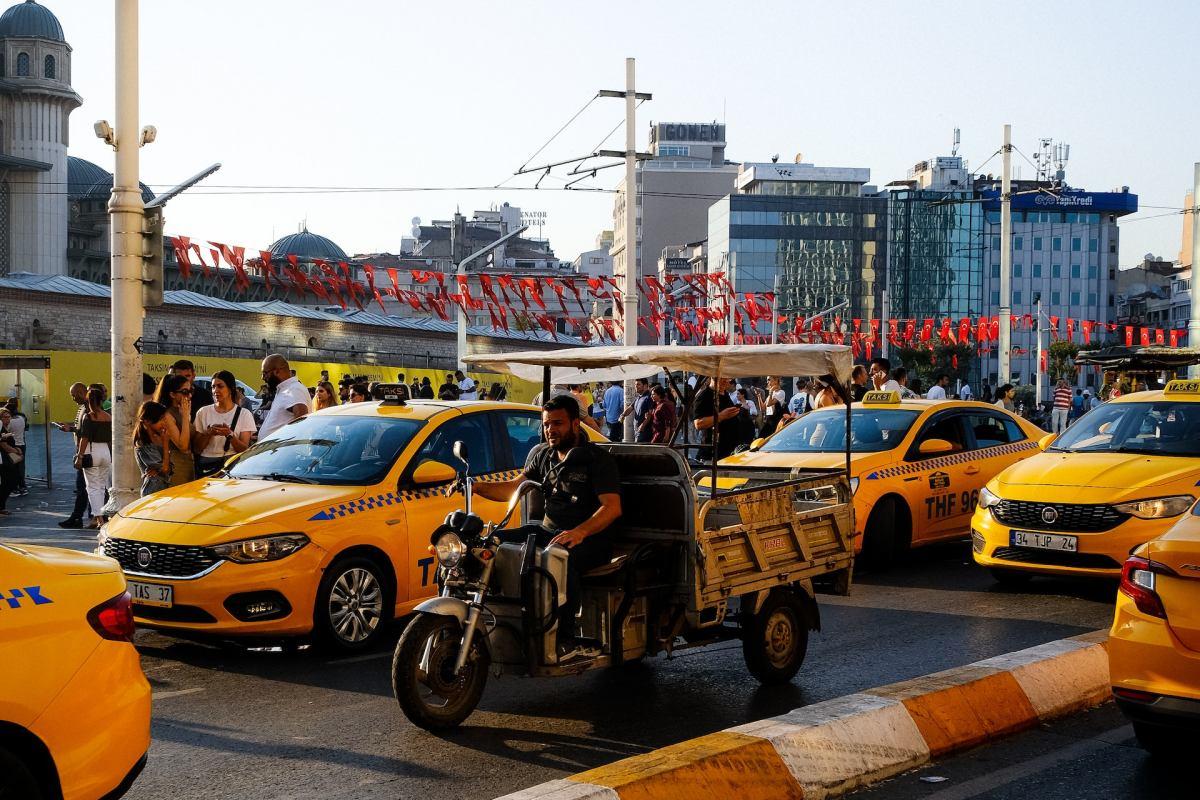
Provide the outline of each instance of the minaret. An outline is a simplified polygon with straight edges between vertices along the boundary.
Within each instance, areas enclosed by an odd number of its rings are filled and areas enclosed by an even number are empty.
[[[71,51],[55,14],[32,0],[8,8],[0,17],[0,274],[27,272],[45,275],[66,275],[68,201],[67,192],[68,118],[83,100],[71,88]]]

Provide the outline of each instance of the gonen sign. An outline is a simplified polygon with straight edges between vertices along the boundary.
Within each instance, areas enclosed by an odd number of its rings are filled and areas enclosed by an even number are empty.
[[[707,142],[719,144],[725,144],[726,125],[718,123],[658,123],[651,129],[651,143],[664,142]]]

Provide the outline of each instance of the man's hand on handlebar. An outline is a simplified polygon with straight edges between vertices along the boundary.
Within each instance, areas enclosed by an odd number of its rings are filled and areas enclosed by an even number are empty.
[[[558,545],[570,549],[584,541],[587,537],[586,533],[577,528],[563,531],[556,536],[550,541],[549,545]]]

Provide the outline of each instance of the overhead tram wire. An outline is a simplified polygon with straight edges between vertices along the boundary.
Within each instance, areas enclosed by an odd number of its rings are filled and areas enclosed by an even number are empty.
[[[529,163],[541,153],[580,116],[588,109],[594,101],[600,97],[598,91],[577,111],[542,145],[532,154],[527,158],[518,170],[491,188],[501,188],[509,180],[519,174],[528,167]]]

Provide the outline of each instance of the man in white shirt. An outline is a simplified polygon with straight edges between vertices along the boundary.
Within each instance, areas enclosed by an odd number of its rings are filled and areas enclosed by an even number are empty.
[[[949,377],[944,373],[938,373],[935,379],[935,383],[928,391],[926,398],[930,400],[947,400],[947,395],[946,388],[949,384]]]
[[[886,358],[878,357],[871,361],[869,368],[869,374],[872,390],[879,391],[890,391],[901,392],[901,385],[891,377],[890,361]]]
[[[474,400],[478,399],[476,384],[472,379],[464,374],[462,370],[455,371],[455,376],[460,392],[459,400]]]
[[[292,376],[288,362],[281,354],[271,354],[262,361],[261,374],[264,381],[274,392],[272,402],[259,431],[259,440],[263,439],[294,420],[306,416],[310,411],[310,396],[307,389],[296,377]]]
[[[960,399],[964,401],[969,401],[973,400],[973,391],[968,383],[964,382],[961,387],[959,394]]]

